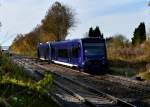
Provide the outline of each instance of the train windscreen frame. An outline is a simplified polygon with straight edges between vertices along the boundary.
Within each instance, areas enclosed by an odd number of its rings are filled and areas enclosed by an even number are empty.
[[[106,51],[105,48],[105,40],[103,39],[98,39],[94,38],[96,39],[86,39],[82,41],[83,45],[84,53],[85,56],[105,56],[106,53],[104,52]]]

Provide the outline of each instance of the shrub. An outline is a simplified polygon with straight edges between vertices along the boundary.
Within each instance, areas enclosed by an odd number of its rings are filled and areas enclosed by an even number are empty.
[[[149,62],[150,64],[150,41],[148,40],[143,43],[135,46],[132,46],[131,43],[126,43],[129,45],[115,45],[119,43],[112,41],[107,42],[108,46],[107,44],[107,54],[109,62],[109,66],[112,67],[120,68],[121,67],[122,69],[131,68],[135,70],[134,72],[136,72],[135,74],[141,71],[142,70],[146,71],[146,66]],[[119,70],[118,74],[120,72]]]
[[[145,80],[150,80],[150,72],[142,72],[138,74],[138,76]]]
[[[51,100],[47,100],[50,102],[45,101],[45,97],[46,93],[50,91],[52,85],[53,79],[51,75],[49,74],[45,74],[44,78],[41,80],[37,82],[32,80],[32,78],[31,78],[25,74],[22,67],[20,67],[12,62],[5,56],[0,55],[0,88],[0,106],[5,107],[9,106],[12,107],[28,107],[26,106],[33,107],[42,107],[40,106],[49,107],[57,107],[57,105]],[[50,99],[52,98],[48,98],[46,99]]]

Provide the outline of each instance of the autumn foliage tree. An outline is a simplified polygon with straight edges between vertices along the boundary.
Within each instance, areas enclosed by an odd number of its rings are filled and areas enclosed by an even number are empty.
[[[73,27],[75,23],[74,14],[71,8],[58,2],[55,2],[52,6],[48,11],[45,17],[42,21],[42,27],[44,30],[45,31],[49,33],[53,33],[56,37],[56,39],[57,41],[64,40],[66,37],[68,33],[68,30],[72,27]]]
[[[25,55],[34,56],[36,55],[36,49],[38,44],[42,42],[43,43],[48,41],[52,41],[57,40],[55,41],[64,40],[68,33],[68,30],[75,25],[74,13],[73,13],[72,9],[65,5],[60,4],[62,3],[56,2],[50,7],[50,8],[47,13],[45,17],[42,21],[41,25],[37,25],[32,31],[28,33],[23,35],[21,34],[17,35],[17,36],[14,40],[12,44],[10,50],[16,53]]]
[[[36,50],[38,43],[43,42],[43,43],[48,41],[52,41],[56,40],[55,36],[44,31],[38,26],[39,27],[36,27],[33,31],[23,35],[22,34],[18,34],[16,38],[14,40],[12,44],[10,49],[12,49],[10,50],[18,54],[26,55],[31,56],[35,56],[36,54]]]

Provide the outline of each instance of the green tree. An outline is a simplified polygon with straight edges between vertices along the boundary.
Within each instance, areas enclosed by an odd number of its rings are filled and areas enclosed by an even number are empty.
[[[93,29],[92,26],[89,30],[89,34],[88,35],[89,37],[93,37],[94,31],[93,33]]]
[[[146,39],[146,31],[145,24],[143,23],[141,23],[140,29],[141,33],[140,31],[141,38],[141,42],[144,42]]]
[[[146,39],[146,31],[144,22],[140,23],[140,24],[137,29],[136,27],[135,29],[132,40],[132,44],[134,45],[143,43]]]
[[[94,31],[94,37],[98,37],[103,38],[103,35],[100,30],[98,26],[97,25]]]
[[[49,33],[53,33],[56,36],[57,40],[57,41],[64,40],[66,37],[68,33],[68,30],[75,25],[75,21],[74,14],[73,10],[69,7],[65,5],[63,5],[59,2],[55,2],[52,6],[48,11],[46,16],[45,17],[42,21],[42,27],[45,31]]]
[[[92,26],[89,30],[88,38],[89,37],[98,37],[103,38],[103,35],[100,30],[98,26],[95,26],[97,27],[93,30]]]

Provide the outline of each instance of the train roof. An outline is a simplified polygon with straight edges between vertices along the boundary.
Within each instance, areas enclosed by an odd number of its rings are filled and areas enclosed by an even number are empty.
[[[95,37],[93,38],[85,38],[77,39],[67,40],[61,41],[51,42],[54,44],[63,43],[67,43],[74,42],[72,43],[77,42],[85,41],[92,40],[96,40],[97,42],[98,38],[100,40],[104,40],[106,39]]]
[[[82,41],[86,41],[95,40],[93,41],[103,40],[101,41],[105,40],[105,39],[97,37],[92,37],[94,38],[89,37],[91,38],[87,38],[75,39],[70,40],[58,41],[51,41],[44,43],[40,43],[39,46],[42,45],[40,46],[45,46],[49,44],[49,43],[54,44],[54,45],[64,43],[62,44],[69,43],[80,43]]]

